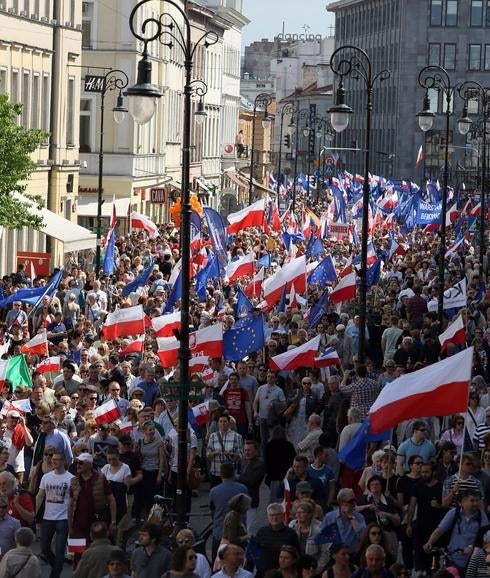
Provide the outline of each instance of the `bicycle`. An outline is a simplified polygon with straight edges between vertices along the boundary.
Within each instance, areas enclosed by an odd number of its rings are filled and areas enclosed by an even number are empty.
[[[432,557],[431,561],[430,574],[432,575],[438,570],[447,568],[449,564],[449,566],[453,565],[449,559],[450,555],[459,552],[463,552],[463,550],[459,548],[454,550],[449,551],[447,548],[441,547],[434,547],[428,552]]]
[[[165,547],[171,551],[175,550],[177,546],[175,539],[175,523],[176,515],[172,508],[174,499],[156,494],[153,498],[153,504],[148,515],[146,522],[150,522],[155,524],[160,527],[162,535],[161,542]],[[126,530],[123,539],[123,548],[130,560],[134,551],[139,545],[139,532],[145,521],[139,521]],[[207,542],[212,533],[213,524],[211,520],[200,533],[196,532],[193,528],[189,527],[193,532],[196,540],[193,546],[194,550],[202,554],[207,558]],[[189,513],[188,517],[197,516],[201,516],[210,512],[204,513]]]

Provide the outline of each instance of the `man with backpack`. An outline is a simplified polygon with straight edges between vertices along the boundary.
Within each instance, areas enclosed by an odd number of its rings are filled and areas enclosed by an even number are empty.
[[[456,566],[460,572],[460,575],[464,575],[466,565],[471,555],[478,532],[481,528],[489,523],[486,513],[482,509],[482,504],[481,495],[475,490],[469,489],[462,492],[459,505],[450,509],[433,532],[424,546],[424,551],[429,552],[436,545],[439,539],[446,535],[447,543],[448,557],[451,565]]]

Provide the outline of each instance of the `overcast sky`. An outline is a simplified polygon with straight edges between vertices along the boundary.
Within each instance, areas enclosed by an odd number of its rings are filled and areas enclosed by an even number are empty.
[[[327,12],[325,7],[332,0],[305,0],[298,2],[298,0],[243,0],[243,11],[245,15],[251,22],[242,31],[242,42],[243,47],[258,39],[267,38],[271,40],[283,31],[283,22],[285,34],[305,34],[305,26],[309,27],[306,33],[325,36],[330,34],[329,26],[334,24],[334,15]]]

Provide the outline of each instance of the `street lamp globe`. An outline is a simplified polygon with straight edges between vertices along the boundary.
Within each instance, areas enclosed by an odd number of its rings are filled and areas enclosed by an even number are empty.
[[[423,110],[416,114],[420,129],[424,132],[426,132],[432,128],[433,122],[436,115],[431,111],[430,106],[430,100],[427,92],[424,98]]]
[[[113,110],[114,121],[118,124],[121,124],[124,120],[128,111],[124,105],[123,103],[123,99],[122,94],[119,94],[118,98],[117,99],[117,103]]]
[[[467,105],[465,104],[462,115],[462,117],[458,119],[457,124],[458,131],[462,136],[467,135],[470,130],[473,123],[471,119],[468,116],[468,114]]]
[[[288,126],[288,131],[291,137],[292,136],[295,134],[296,128],[295,124],[292,121]]]
[[[152,64],[146,52],[138,63],[137,83],[126,90],[125,94],[128,98],[128,109],[135,122],[141,125],[146,124],[154,115],[156,108],[156,100],[163,95],[159,88],[151,83]]]
[[[207,116],[207,113],[204,108],[204,103],[202,99],[201,99],[198,104],[198,108],[194,114],[195,122],[200,126],[203,124]]]
[[[326,112],[329,112],[331,116],[331,124],[334,130],[339,133],[345,130],[349,124],[350,116],[352,113],[352,109],[345,102],[345,90],[341,81],[336,92],[336,103]]]
[[[264,130],[265,130],[269,129],[271,122],[270,120],[266,115],[262,121],[262,126]]]
[[[308,137],[310,133],[310,129],[307,125],[303,130],[303,135],[306,137]]]

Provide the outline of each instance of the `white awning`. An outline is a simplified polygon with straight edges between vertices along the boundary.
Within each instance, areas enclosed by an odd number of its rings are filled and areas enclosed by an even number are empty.
[[[64,218],[45,208],[38,209],[37,205],[30,199],[18,193],[13,193],[17,198],[26,204],[31,206],[30,210],[32,214],[41,215],[43,219],[43,225],[41,232],[54,238],[62,242],[64,253],[87,249],[95,249],[96,243],[96,235],[92,233],[87,229],[80,226]]]
[[[92,195],[86,196],[79,194],[77,212],[79,216],[90,217],[97,217],[97,207],[98,203],[96,198]],[[116,216],[119,218],[127,217],[130,203],[130,198],[116,198],[114,202],[116,207]],[[113,200],[109,201],[105,199],[105,201],[102,205],[102,217],[111,217],[113,209]]]

